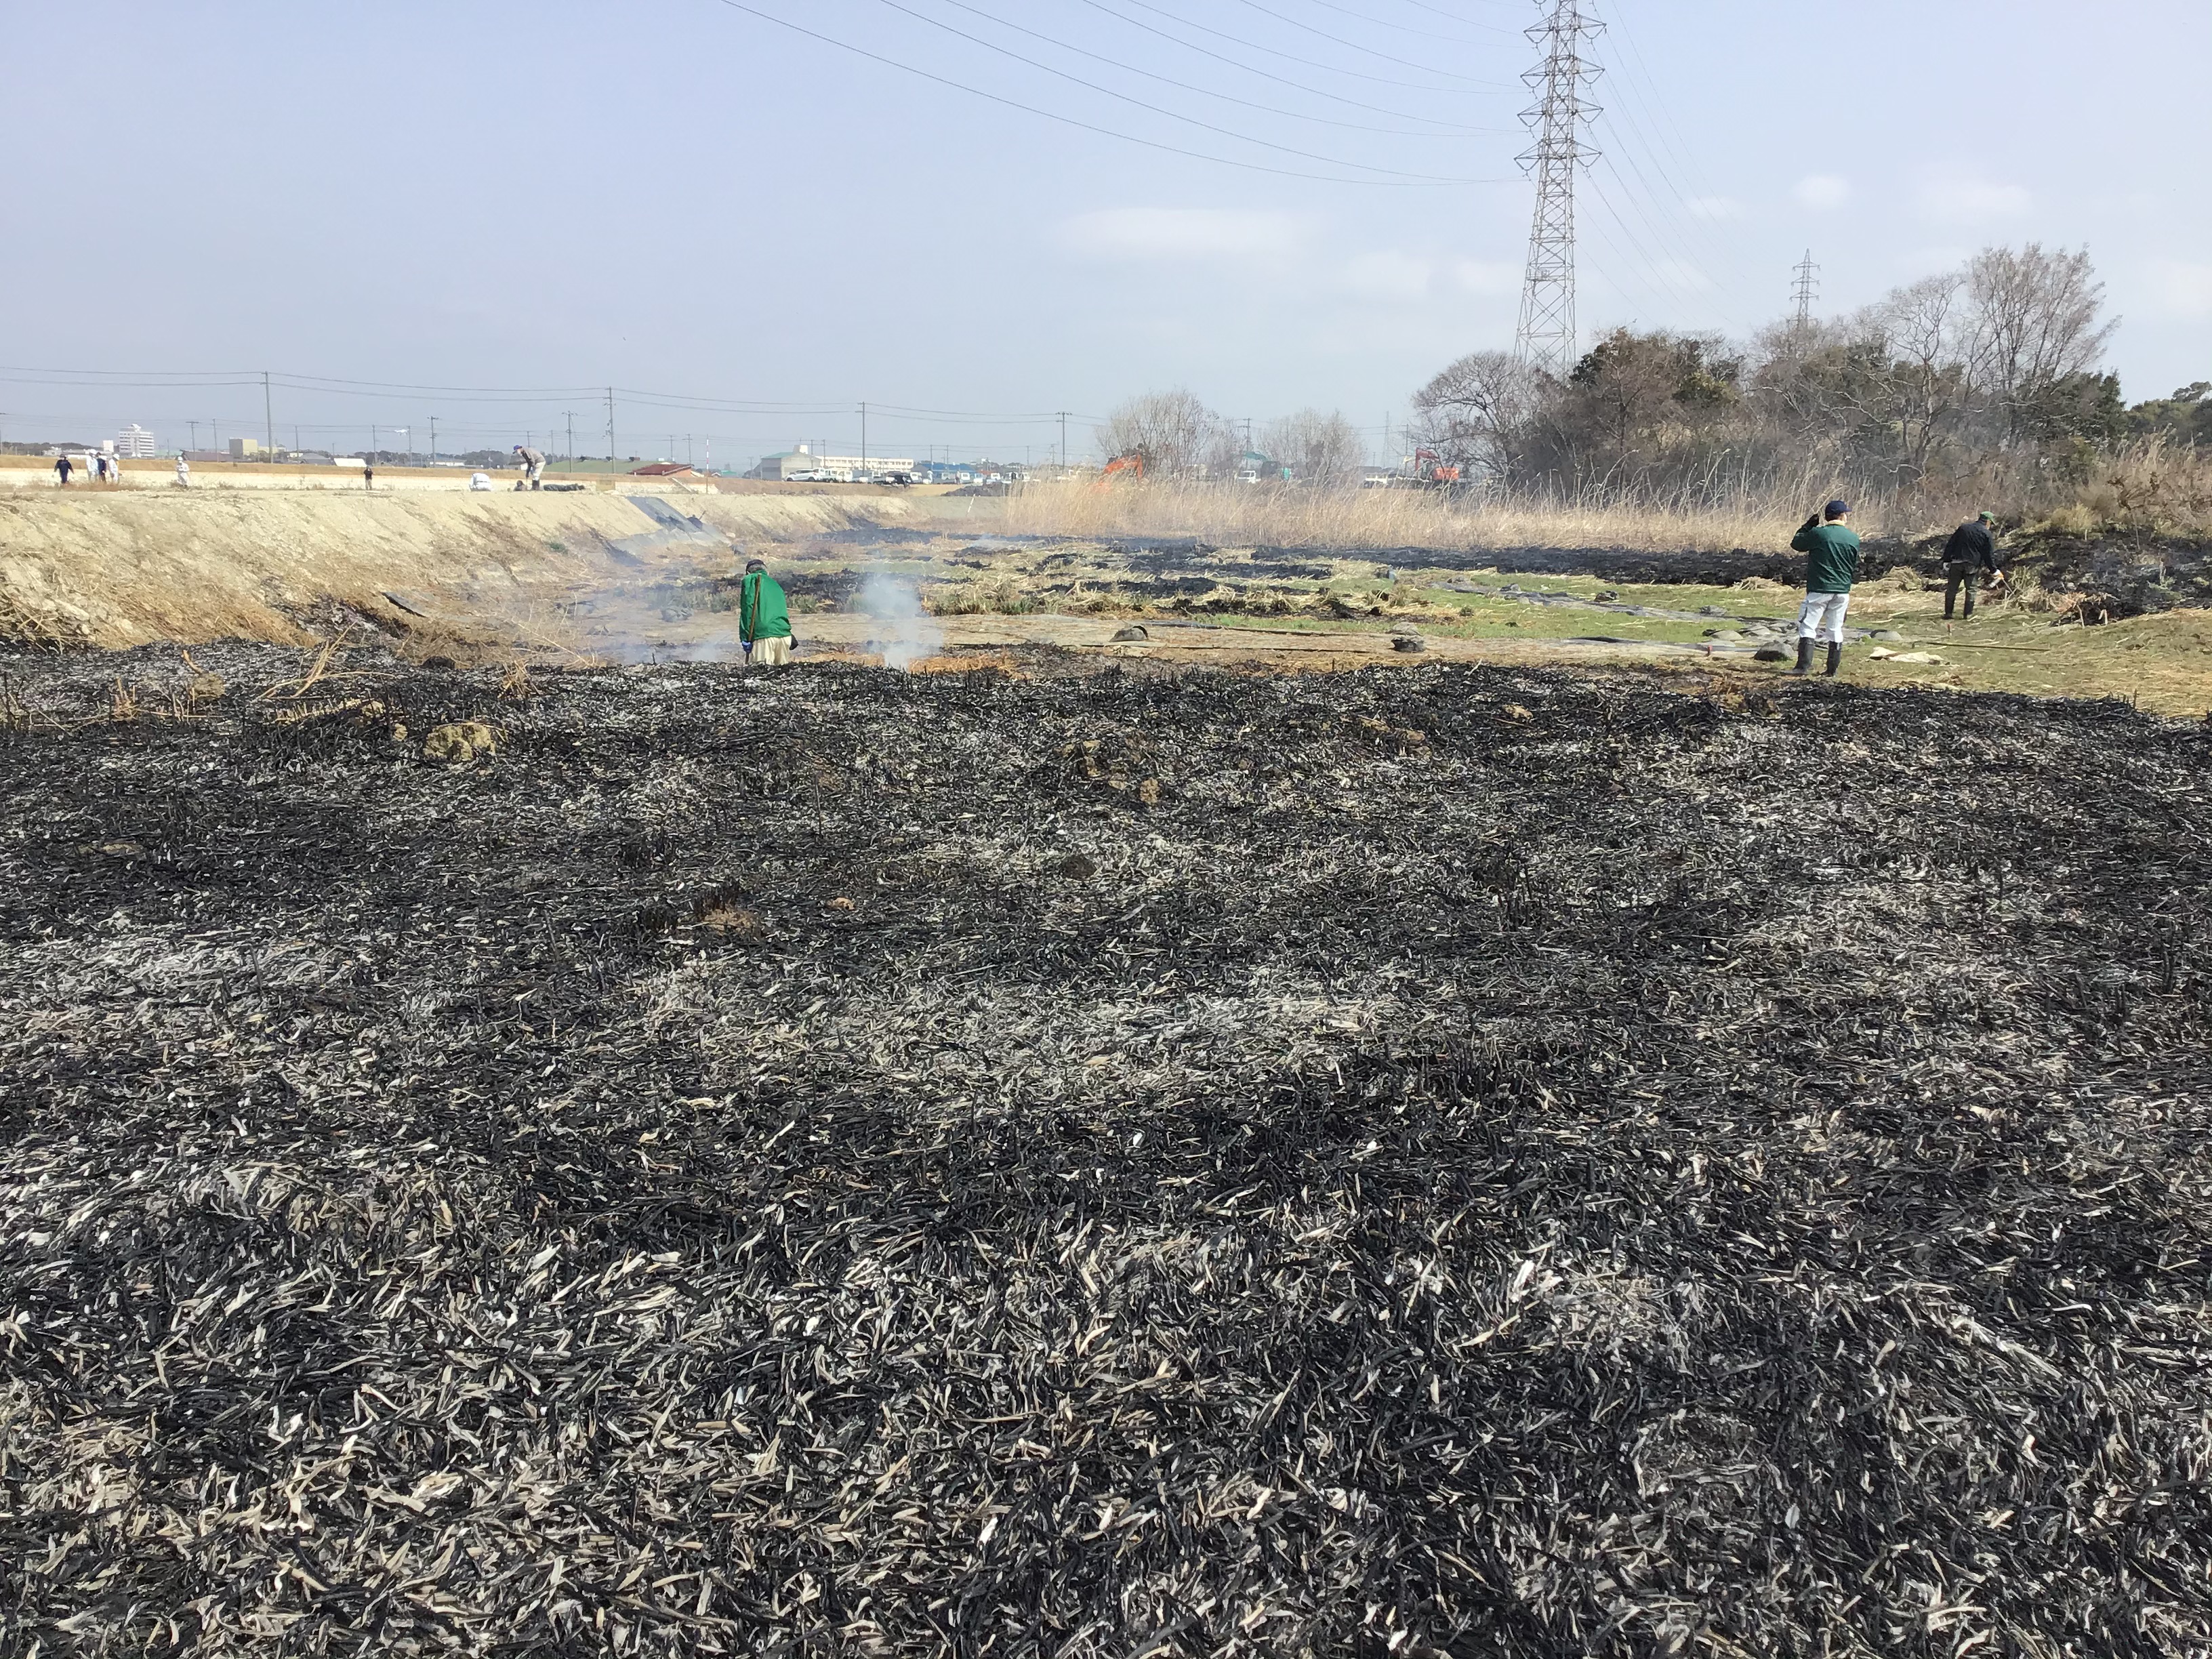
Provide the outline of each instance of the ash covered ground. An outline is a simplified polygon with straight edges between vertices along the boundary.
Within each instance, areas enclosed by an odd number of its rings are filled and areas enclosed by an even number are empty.
[[[2207,1289],[2207,743],[2120,708],[1809,686],[1785,694],[1442,666],[1312,678],[641,670],[560,676],[502,702],[497,679],[378,666],[313,685],[290,652],[205,652],[228,690],[192,700],[173,653],[15,660],[0,756],[0,1649],[23,1653],[2168,1654],[2212,1645]],[[426,730],[470,717],[497,727],[497,754],[458,768],[422,758]]]

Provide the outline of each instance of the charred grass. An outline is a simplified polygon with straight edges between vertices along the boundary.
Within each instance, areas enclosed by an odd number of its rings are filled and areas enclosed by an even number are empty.
[[[904,676],[861,670],[547,673],[503,702],[498,676],[364,671],[355,704],[280,723],[255,689],[300,684],[313,659],[243,649],[199,654],[233,689],[201,719],[109,719],[113,685],[160,678],[155,661],[20,660],[0,744],[0,1648],[16,1653],[2023,1654],[2180,1654],[2212,1644],[2206,1318],[2206,744],[2120,707],[1816,687],[1795,696],[1444,667],[1328,678]],[[498,726],[497,751],[462,768],[426,763],[420,734],[469,718]]]

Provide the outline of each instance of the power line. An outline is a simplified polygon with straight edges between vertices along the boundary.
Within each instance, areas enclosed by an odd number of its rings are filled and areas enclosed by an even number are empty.
[[[1388,106],[1373,105],[1290,79],[1182,39],[1140,19],[1127,16],[1097,0],[1080,0],[1083,3],[1127,26],[1158,36],[1183,49],[1224,64],[1241,72],[1344,106],[1410,120],[1433,122],[1433,118]],[[1446,91],[1443,88],[1417,88],[1422,90]]]
[[[1535,133],[1535,143],[1519,160],[1535,176],[1537,189],[1516,340],[1516,355],[1540,370],[1564,380],[1577,357],[1575,175],[1598,153],[1583,140],[1583,128],[1597,110],[1583,93],[1598,71],[1583,50],[1603,26],[1581,9],[1577,0],[1557,0],[1547,19],[1526,31],[1531,41],[1546,48],[1544,64],[1523,77],[1540,96],[1525,117]]]
[[[899,0],[878,0],[879,4],[1024,64],[1149,112],[1194,125],[1203,130],[1277,152],[1334,167],[1358,168],[1394,178],[1430,184],[1465,184],[1498,182],[1413,173],[1306,151],[1257,138],[1143,100],[1055,68],[969,33],[901,3]]]
[[[1238,0],[1249,9],[1334,44],[1363,52],[1381,61],[1464,82],[1470,85],[1493,88],[1500,84],[1459,75],[1454,71],[1399,58],[1376,51],[1357,41],[1337,36],[1259,3],[1257,0]]]
[[[1442,133],[1345,121],[1262,104],[1163,75],[1103,55],[995,15],[960,0],[942,0],[945,3],[999,27],[1019,33],[1079,57],[1183,90],[1267,114],[1358,131],[1425,138],[1499,132],[1504,129],[1466,126],[1434,121],[1428,118],[1407,115],[1401,118],[1430,121],[1431,126],[1445,129]]]
[[[1413,90],[1455,95],[1466,95],[1462,88],[1427,86],[1382,76],[1372,76],[1331,64],[1308,59],[1180,17],[1144,0],[1123,0],[1127,3],[1204,33],[1267,55],[1351,78]],[[1510,90],[1505,83],[1472,82],[1468,84],[1496,91]],[[1425,66],[1414,64],[1415,69]],[[1085,0],[1095,4],[1096,0]]]
[[[1312,3],[1328,9],[1366,23],[1425,38],[1448,41],[1468,46],[1480,44],[1460,36],[1453,36],[1392,22],[1334,3],[1330,0],[1312,0]],[[1510,36],[1516,32],[1509,26],[1475,22],[1472,20],[1454,20],[1462,21],[1471,27],[1489,31],[1498,35]]]
[[[1437,185],[1419,179],[1385,178],[1361,179],[1315,173],[1209,155],[1119,131],[983,90],[817,32],[735,0],[720,0],[725,6],[817,41],[932,82],[1009,107],[1108,137],[1170,154],[1245,170],[1322,182],[1403,188],[1433,188]],[[1484,180],[1448,180],[1442,183],[1477,183]]]

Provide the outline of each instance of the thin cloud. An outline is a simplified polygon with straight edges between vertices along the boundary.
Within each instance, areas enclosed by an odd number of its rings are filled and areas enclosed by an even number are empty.
[[[1851,186],[1848,179],[1837,175],[1814,174],[1801,179],[1792,188],[1791,194],[1796,201],[1806,207],[1820,210],[1828,210],[1842,206],[1851,196]]]
[[[1499,261],[1469,259],[1455,260],[1451,267],[1451,278],[1458,289],[1467,294],[1481,296],[1503,296],[1518,292],[1524,272],[1519,264]]]
[[[1064,221],[1058,229],[1061,246],[1081,258],[1115,261],[1173,263],[1258,259],[1292,254],[1307,240],[1308,222],[1297,216],[1273,211],[1235,210],[1129,208],[1091,211]]]
[[[1375,300],[1405,301],[1425,298],[1436,271],[1432,262],[1394,251],[1379,251],[1356,257],[1344,269],[1341,285],[1355,295]]]
[[[2187,319],[2212,318],[2212,264],[2160,259],[2152,263],[2151,270],[2154,289],[2165,310]]]
[[[1974,173],[1945,173],[1926,179],[1917,191],[1917,207],[1922,217],[1934,222],[1979,224],[2024,216],[2033,208],[2033,196],[2023,185],[1998,184]]]

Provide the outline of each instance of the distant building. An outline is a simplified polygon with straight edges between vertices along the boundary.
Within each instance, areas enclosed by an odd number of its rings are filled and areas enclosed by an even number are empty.
[[[702,477],[686,463],[659,462],[635,466],[630,470],[629,476],[682,480]]]
[[[228,447],[229,459],[238,461],[274,453],[264,448],[260,441],[248,437],[235,437],[228,441]]]
[[[914,459],[872,455],[865,460],[858,455],[815,454],[805,445],[800,443],[792,452],[764,457],[746,476],[756,479],[787,480],[802,474],[830,474],[837,478],[857,479],[878,473],[895,471],[915,472],[918,471]]]
[[[114,453],[124,458],[152,459],[157,453],[155,434],[132,422],[121,429],[114,441]]]

